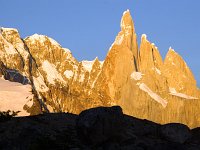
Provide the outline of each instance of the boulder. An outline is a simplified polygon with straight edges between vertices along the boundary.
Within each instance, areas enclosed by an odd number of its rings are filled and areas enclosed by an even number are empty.
[[[189,128],[185,125],[177,123],[171,123],[161,126],[160,131],[161,137],[168,141],[173,142],[181,143],[181,144],[186,142],[191,136],[191,133]]]
[[[117,106],[112,106],[114,107],[100,107],[87,110],[81,112],[77,119],[76,124],[77,131],[78,135],[83,142],[87,144],[93,145],[97,145],[107,141],[115,141],[113,142],[119,141],[123,139],[123,133],[125,129],[125,123],[123,113],[121,107]]]

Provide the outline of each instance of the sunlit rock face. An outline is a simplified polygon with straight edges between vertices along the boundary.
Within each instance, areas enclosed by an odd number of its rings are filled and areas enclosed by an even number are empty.
[[[196,86],[196,82],[192,73],[182,58],[171,48],[163,61],[158,49],[155,44],[150,42],[145,34],[142,35],[140,46],[138,46],[134,24],[129,9],[123,13],[120,25],[121,29],[112,44],[104,61],[101,61],[96,58],[91,61],[84,60],[79,62],[73,56],[70,50],[62,47],[59,43],[47,36],[35,34],[24,39],[21,39],[19,33],[16,29],[8,28],[1,28],[0,37],[0,77],[9,81],[21,83],[21,86],[30,86],[31,98],[31,105],[26,105],[27,101],[20,101],[20,109],[22,108],[24,115],[32,115],[44,112],[68,112],[77,114],[86,109],[98,106],[107,106],[120,105],[123,109],[124,113],[141,118],[148,119],[160,123],[178,122],[186,124],[191,127],[200,126],[200,94],[199,90]],[[0,110],[4,103],[0,102]]]
[[[191,95],[194,97],[198,97],[199,94],[196,85],[196,81],[191,71],[185,62],[178,53],[177,53],[171,48],[169,48],[169,50],[166,56],[164,63],[164,70],[166,78],[167,78],[168,84],[171,90],[170,89],[171,93],[172,93],[176,91],[178,93],[183,93],[187,95]]]
[[[125,11],[121,20],[121,30],[118,34],[107,55],[104,62],[100,76],[97,82],[99,88],[101,92],[106,94],[106,97],[103,97],[103,99],[110,99],[108,103],[112,104],[110,105],[117,104],[120,100],[122,96],[122,95],[121,91],[125,85],[130,76],[133,71],[137,71],[137,46],[136,39],[136,35],[134,31],[135,30],[134,28],[132,19],[130,15],[130,14],[129,10]]]

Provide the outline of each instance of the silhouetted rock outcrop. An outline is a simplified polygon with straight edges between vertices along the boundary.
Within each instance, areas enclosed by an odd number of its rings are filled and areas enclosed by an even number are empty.
[[[169,124],[168,124],[161,126],[160,132],[162,137],[167,140],[171,142],[183,143],[187,141],[191,136],[190,130],[186,125],[175,123],[171,123]]]
[[[12,119],[0,123],[0,149],[5,150],[19,150],[46,149],[67,150],[65,149],[74,150],[200,150],[200,132],[199,128],[191,130],[185,125],[176,123],[163,125],[157,124],[151,121],[138,119],[130,116],[124,115],[121,108],[118,105],[113,107],[99,107],[83,111],[79,116],[67,113],[50,114],[46,114],[35,116],[10,118]]]
[[[116,142],[120,141],[123,137],[123,133],[125,132],[125,121],[124,116],[122,112],[122,109],[118,106],[114,106],[110,108],[103,107],[95,108],[81,112],[77,119],[77,128],[78,134],[82,140],[86,142],[88,144],[93,145],[100,144],[109,140],[112,140]]]

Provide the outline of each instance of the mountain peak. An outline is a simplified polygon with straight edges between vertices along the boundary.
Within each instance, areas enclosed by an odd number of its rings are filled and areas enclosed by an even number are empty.
[[[141,40],[145,39],[143,40],[147,40],[147,35],[146,34],[142,34],[141,39]]]
[[[36,33],[32,35],[25,38],[25,40],[28,39],[34,40],[45,39],[46,36],[44,35],[38,34]]]
[[[59,47],[61,47],[61,45],[56,41],[52,38],[45,35],[43,35],[35,33],[35,34],[32,35],[25,38],[25,40],[31,40],[32,42],[37,41],[41,42],[39,43],[43,43],[48,40],[49,40],[52,45]]]
[[[132,29],[134,30],[134,26],[132,18],[129,10],[126,10],[123,14],[122,19],[121,17],[121,22],[120,27],[121,25],[121,30],[124,31]]]
[[[168,51],[166,55],[165,61],[174,61],[172,58],[176,57],[181,58],[182,62],[183,60],[179,54],[170,46]]]
[[[170,46],[168,51],[171,52],[176,53],[174,49]]]
[[[150,41],[147,40],[147,36],[146,34],[142,34],[141,39],[140,49],[139,53],[140,59],[140,70],[144,72],[148,71],[150,69],[151,71],[151,69],[156,67],[157,68],[161,68],[162,64],[163,64],[161,55],[160,54],[158,50],[158,49],[155,44],[150,42]]]
[[[124,14],[123,15],[127,14],[125,13],[130,13],[130,10],[128,9],[122,13]]]
[[[7,28],[1,27],[0,29],[0,33],[5,32],[10,32],[11,31],[18,32],[18,30],[14,28]]]
[[[95,57],[94,61],[99,61],[98,57]]]
[[[193,97],[198,97],[198,94],[196,85],[196,81],[192,73],[192,72],[184,60],[175,50],[170,47],[165,59],[164,62],[165,75],[167,79],[169,87],[172,88],[176,89],[177,92],[180,93],[186,94]]]

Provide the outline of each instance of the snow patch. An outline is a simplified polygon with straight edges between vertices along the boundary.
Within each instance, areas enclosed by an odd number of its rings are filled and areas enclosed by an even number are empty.
[[[140,72],[133,72],[131,75],[131,79],[137,80],[141,80],[143,74]]]
[[[104,63],[104,61],[99,61],[100,63],[100,67],[102,67]]]
[[[54,64],[51,64],[49,61],[45,60],[42,65],[43,70],[45,71],[47,75],[47,79],[51,84],[55,84],[55,81],[53,80],[59,80],[63,82],[65,82],[60,74],[57,70]]]
[[[17,54],[17,52],[14,47],[11,43],[7,42],[7,39],[6,41],[2,35],[0,35],[1,40],[2,39],[4,44],[4,48],[6,52],[6,54],[11,54],[9,55]]]
[[[122,42],[124,37],[124,34],[120,35],[119,34],[116,38],[114,43],[118,45],[121,45]]]
[[[18,32],[18,30],[14,28],[7,28],[1,27],[1,30],[6,31],[13,31]]]
[[[151,68],[158,74],[161,75],[161,71],[157,68],[155,67]]]
[[[71,55],[71,51],[69,49],[65,48],[62,49],[66,52],[64,53],[70,53]]]
[[[19,83],[15,82],[11,82],[0,78],[0,110],[3,111],[11,110],[12,111],[20,111],[18,114],[18,116],[26,116],[30,115],[27,111],[23,109],[24,105],[26,105],[30,107],[33,105],[33,95],[31,92],[31,85],[23,85]]]
[[[144,39],[142,38],[147,39],[147,35],[146,34],[142,34],[141,38]]]
[[[175,52],[175,51],[170,45],[169,50],[170,51]]]
[[[64,73],[65,76],[69,79],[71,79],[72,78],[74,74],[73,71],[70,70],[66,70]]]
[[[125,27],[124,21],[124,17],[127,13],[131,13],[130,12],[128,8],[127,10],[123,12],[123,15],[121,20],[120,27],[123,28]]]
[[[164,107],[166,107],[168,102],[164,99],[162,98],[151,90],[146,84],[142,83],[140,84],[138,84],[140,89],[144,91],[153,99],[159,103]]]
[[[51,43],[53,45],[59,47],[61,47],[61,45],[56,41],[52,38],[49,37],[45,35],[40,35],[36,33],[32,35],[25,38],[25,40],[28,39],[32,41],[30,42],[34,43],[35,40],[40,41],[38,42],[43,43],[48,39]]]
[[[48,38],[52,44],[56,46],[61,47],[61,46],[58,42],[53,39],[49,37]]]
[[[131,12],[130,11],[128,8],[127,10],[123,12],[123,16],[127,13]]]
[[[92,61],[83,60],[82,62],[81,62],[85,70],[88,70],[86,71],[91,72],[93,64],[94,64],[94,60]]]
[[[82,82],[83,82],[85,78],[84,73],[81,73],[79,77],[79,81]]]
[[[53,107],[47,104],[48,105],[46,105],[48,110],[50,111],[48,112],[54,112],[54,111]]]
[[[42,42],[40,43],[44,43],[46,40],[46,36],[44,35],[40,35],[36,33],[32,35],[25,38],[25,41],[27,39],[31,40],[31,43],[34,43],[35,41],[36,40]]]
[[[170,87],[169,90],[171,95],[183,98],[188,99],[198,99],[198,98],[190,96],[187,95],[182,93],[178,93],[175,88]]]
[[[49,89],[44,82],[43,76],[40,74],[39,75],[37,78],[33,76],[33,82],[36,90],[40,92],[47,92]]]

